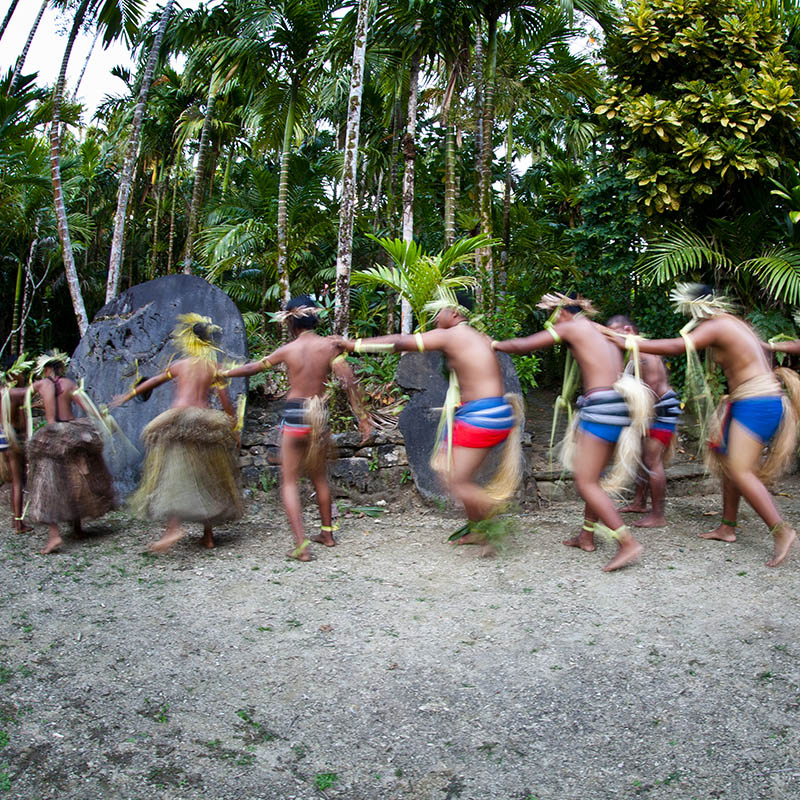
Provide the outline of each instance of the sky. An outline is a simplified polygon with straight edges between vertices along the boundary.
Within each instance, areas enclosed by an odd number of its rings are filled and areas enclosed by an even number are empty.
[[[110,74],[114,66],[121,65],[129,68],[133,66],[128,50],[122,43],[114,43],[105,51],[99,40],[94,49],[79,92],[79,98],[85,105],[84,123],[90,122],[95,110],[107,94],[115,95],[125,91],[125,83]],[[57,78],[66,44],[69,20],[51,8],[47,8],[38,28],[23,69],[26,74],[38,71],[40,82],[52,85]],[[0,68],[4,73],[13,65],[22,49],[41,5],[41,0],[20,0],[0,44]],[[72,92],[92,43],[93,32],[80,34],[71,54],[67,75],[68,92]],[[9,0],[0,0],[0,20],[4,18],[10,5]],[[192,8],[198,6],[199,0],[182,0],[181,7]],[[158,0],[147,0],[146,13],[152,12],[158,5]]]

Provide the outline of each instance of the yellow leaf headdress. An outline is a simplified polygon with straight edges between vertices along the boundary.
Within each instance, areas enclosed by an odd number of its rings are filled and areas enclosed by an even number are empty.
[[[45,368],[50,365],[59,364],[66,368],[70,362],[70,358],[65,352],[54,349],[41,354],[37,359],[34,370],[34,374],[38,376],[43,374]]]
[[[177,348],[184,357],[197,358],[216,361],[216,355],[221,349],[214,341],[222,331],[220,327],[214,324],[211,318],[194,313],[179,315],[178,322],[172,332],[172,336]]]

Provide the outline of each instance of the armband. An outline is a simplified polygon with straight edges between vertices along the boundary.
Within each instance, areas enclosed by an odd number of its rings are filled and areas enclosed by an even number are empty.
[[[632,350],[636,347],[636,343],[642,340],[641,336],[634,334],[627,334],[625,338],[625,350]]]
[[[165,373],[168,379],[173,379],[173,376],[170,369],[168,368],[166,371],[165,369]]]
[[[131,389],[130,393],[131,397],[133,397],[137,396],[138,392],[138,390],[136,386],[135,386]]]
[[[421,354],[425,349],[424,344],[421,333],[417,332],[414,335],[418,350]]]
[[[365,343],[360,338],[355,341],[354,350],[355,353],[383,353],[392,352],[394,349],[394,344],[390,343],[373,343],[369,342]]]
[[[497,350],[497,346],[499,342],[496,340],[492,340],[491,343],[491,347],[493,351],[496,351]]]
[[[265,368],[270,368],[273,366],[267,357],[262,357],[264,358],[260,359],[260,363],[264,365]]]
[[[770,351],[775,351],[775,342],[771,341],[769,341],[768,343]]]
[[[555,343],[562,343],[562,338],[555,329],[553,323],[548,320],[544,324],[544,328],[552,337]]]
[[[344,361],[346,361],[346,356],[343,352],[335,357],[331,360],[331,366],[333,366]]]

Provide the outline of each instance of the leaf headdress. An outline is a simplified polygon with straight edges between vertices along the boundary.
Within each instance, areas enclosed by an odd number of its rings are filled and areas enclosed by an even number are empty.
[[[46,367],[55,364],[60,364],[66,368],[70,362],[70,357],[62,351],[54,349],[41,354],[36,360],[34,370],[34,374],[38,376],[42,375]]]
[[[734,303],[727,297],[713,293],[709,288],[701,284],[693,283],[678,283],[670,294],[670,298],[676,311],[697,321],[707,320],[724,313],[733,313],[735,309]]]
[[[177,348],[184,357],[195,358],[216,361],[216,355],[221,349],[214,341],[222,332],[221,327],[214,324],[211,318],[194,313],[178,315],[178,321],[172,332],[172,337]]]
[[[594,307],[591,300],[578,296],[572,298],[560,292],[553,292],[544,295],[536,307],[545,310],[557,311],[559,309],[568,306],[578,306],[581,310],[581,312],[589,316],[596,316],[599,312]]]

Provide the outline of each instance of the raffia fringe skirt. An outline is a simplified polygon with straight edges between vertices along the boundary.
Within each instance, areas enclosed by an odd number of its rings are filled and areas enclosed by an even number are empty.
[[[205,408],[173,408],[159,415],[145,427],[142,435],[147,451],[141,483],[131,500],[131,507],[138,516],[154,520],[166,520],[170,518],[213,525],[239,519],[243,513],[233,419],[223,412]]]
[[[51,524],[100,517],[117,507],[112,478],[103,457],[103,440],[91,420],[83,418],[64,422],[50,423],[36,431],[27,446],[28,464],[28,489],[30,504],[26,515],[35,522]]]

